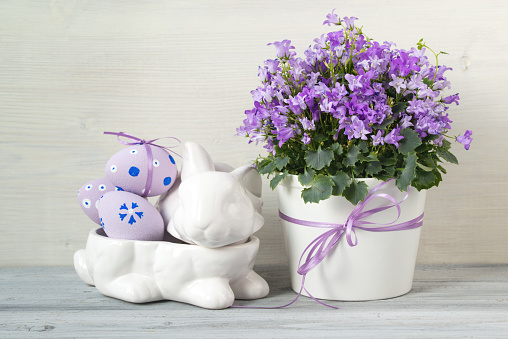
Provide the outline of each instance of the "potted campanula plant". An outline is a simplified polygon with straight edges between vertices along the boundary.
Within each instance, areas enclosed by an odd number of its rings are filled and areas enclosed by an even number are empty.
[[[293,289],[318,298],[342,300],[367,300],[394,297],[408,292],[411,288],[423,214],[426,190],[439,185],[445,172],[444,163],[459,163],[450,150],[453,141],[459,142],[468,150],[472,141],[471,130],[457,136],[451,134],[451,121],[448,111],[452,104],[459,105],[459,94],[444,94],[451,86],[444,73],[452,69],[438,63],[441,52],[436,53],[422,40],[409,50],[400,49],[390,42],[381,43],[369,38],[355,22],[358,18],[350,17],[339,18],[332,10],[323,23],[337,29],[315,39],[302,58],[297,56],[289,39],[271,43],[276,49],[277,57],[266,61],[259,71],[262,84],[252,92],[254,107],[247,111],[243,125],[237,129],[238,134],[246,136],[250,143],[263,143],[267,153],[256,160],[258,172],[269,175],[271,188],[278,190],[280,215],[282,219]]]

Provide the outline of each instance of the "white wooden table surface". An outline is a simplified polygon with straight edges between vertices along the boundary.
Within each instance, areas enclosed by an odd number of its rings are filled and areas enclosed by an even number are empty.
[[[157,337],[180,338],[184,337],[239,338],[294,338],[307,337],[406,338],[508,338],[508,265],[462,265],[446,266],[417,266],[413,290],[405,296],[387,300],[364,302],[330,302],[340,310],[333,310],[320,305],[308,298],[302,297],[297,303],[286,309],[263,310],[257,309],[229,309],[212,311],[185,304],[168,301],[143,304],[132,304],[101,295],[97,290],[82,283],[71,267],[19,268],[0,268],[0,338],[80,338],[87,337],[146,338]],[[268,297],[255,301],[237,301],[236,304],[246,304],[254,306],[271,306],[282,305],[290,301],[296,295],[290,290],[287,270],[280,266],[263,266],[256,269],[270,283],[271,291]]]

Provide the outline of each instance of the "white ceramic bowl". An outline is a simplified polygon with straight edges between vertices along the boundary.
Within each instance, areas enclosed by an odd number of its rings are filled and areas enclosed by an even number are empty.
[[[268,295],[269,287],[265,280],[252,270],[259,247],[259,239],[251,235],[246,243],[213,249],[182,243],[167,234],[167,241],[139,241],[108,238],[100,227],[89,233],[86,249],[78,250],[74,256],[74,265],[77,273],[85,283],[95,286],[104,295],[135,303],[140,303],[161,300],[172,300],[191,304],[210,309],[220,309],[230,307],[235,299],[257,299]]]

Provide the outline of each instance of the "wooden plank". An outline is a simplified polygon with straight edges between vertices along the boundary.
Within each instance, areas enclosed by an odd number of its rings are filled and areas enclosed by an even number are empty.
[[[508,68],[501,66],[507,52],[505,16],[508,6],[506,1],[427,1],[424,6],[401,0],[382,2],[360,0],[307,2],[303,1],[204,1],[117,1],[113,4],[96,0],[61,1],[7,0],[0,2],[0,238],[0,266],[70,265],[74,251],[84,247],[88,231],[94,226],[81,211],[76,200],[77,189],[88,180],[103,176],[103,167],[110,156],[122,148],[113,138],[101,135],[103,131],[124,131],[144,137],[174,136],[203,144],[215,159],[237,166],[247,163],[263,150],[234,135],[243,118],[243,111],[252,107],[250,91],[258,85],[257,68],[265,59],[274,57],[273,48],[265,45],[276,40],[291,39],[300,53],[329,27],[320,26],[325,15],[334,8],[342,15],[357,16],[374,39],[396,41],[401,48],[411,48],[422,36],[433,47],[451,54],[442,58],[443,63],[455,69],[449,76],[453,86],[451,93],[460,92],[461,104],[450,111],[454,125],[453,135],[473,128],[475,140],[470,151],[454,148],[462,165],[449,167],[442,186],[429,192],[419,257],[419,263],[508,263],[507,190],[504,169],[508,166],[504,82],[508,75]],[[286,262],[277,214],[276,196],[265,181],[265,226],[258,234],[262,243],[258,263],[279,264]]]
[[[303,297],[289,308],[268,310],[252,309],[229,309],[217,311],[206,310],[194,306],[168,301],[143,304],[132,304],[103,296],[95,288],[84,285],[70,267],[60,267],[0,269],[0,337],[5,338],[110,338],[164,337],[237,338],[297,338],[320,337],[405,338],[505,337],[508,332],[508,265],[475,266],[471,265],[417,266],[413,290],[405,296],[386,300],[362,302],[329,302],[341,309],[333,310],[318,304],[309,298]],[[270,283],[271,291],[268,297],[255,301],[235,301],[239,305],[262,306],[278,306],[286,304],[297,295],[290,290],[287,269],[282,266],[260,266],[257,270]]]

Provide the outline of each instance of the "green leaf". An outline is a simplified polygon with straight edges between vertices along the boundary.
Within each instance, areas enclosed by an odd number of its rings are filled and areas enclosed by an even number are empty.
[[[422,80],[423,83],[429,87],[432,87],[433,85],[433,81],[428,78],[426,78]]]
[[[415,172],[416,166],[416,160],[417,158],[415,153],[410,153],[406,158],[404,164],[405,162],[405,167],[400,175],[396,180],[396,186],[402,191],[407,191],[407,187],[411,184],[411,181],[415,178],[416,174]]]
[[[372,153],[367,156],[362,155],[364,154],[360,154],[357,156],[357,160],[361,162],[370,162],[379,161],[374,153]]]
[[[426,136],[425,139],[427,141],[433,141],[439,138],[439,136],[438,135],[430,134]]]
[[[332,162],[328,168],[327,170],[330,175],[333,175],[341,171],[343,167],[342,163],[338,161],[332,161]]]
[[[382,169],[381,163],[378,161],[368,162],[366,169],[366,174],[370,176],[371,176],[380,172]]]
[[[275,163],[278,170],[280,171],[289,163],[290,159],[288,156],[284,156],[286,157],[276,157],[275,159]]]
[[[344,160],[343,161],[344,165],[349,167],[353,167],[357,161],[357,157],[360,152],[360,149],[355,145],[354,145],[350,147],[346,156]]]
[[[438,155],[436,152],[431,152],[433,153],[428,153],[428,156],[431,161],[432,159],[432,163],[437,167],[438,163],[442,163],[443,161]]]
[[[434,170],[434,168],[430,167],[424,165],[419,162],[417,162],[417,166],[422,169],[422,170],[426,172],[430,172]]]
[[[368,188],[366,183],[362,181],[361,182],[357,182],[353,179],[351,183],[348,187],[346,187],[343,193],[343,196],[354,205],[356,205],[359,201],[363,200],[368,193]]]
[[[347,174],[343,172],[339,172],[334,176],[330,176],[334,184],[332,191],[332,195],[336,196],[340,196],[344,190],[349,184],[350,179],[348,175]]]
[[[402,100],[403,101],[408,102],[413,100],[414,96],[414,94],[413,93],[409,93],[403,97]]]
[[[334,154],[341,155],[343,153],[343,149],[342,145],[338,143],[334,143],[333,145],[332,143],[331,149],[336,153]]]
[[[405,111],[406,107],[407,107],[408,103],[404,102],[398,102],[400,103],[395,103],[392,107],[392,111],[395,115],[395,113],[399,113]]]
[[[409,129],[404,129],[400,131],[400,135],[404,137],[405,138],[399,141],[399,146],[398,151],[403,154],[406,155],[415,150],[415,148],[421,145],[421,140],[418,135],[418,133],[413,130]]]
[[[422,49],[424,45],[423,38],[422,39],[421,38],[417,44],[418,51],[419,50],[421,50]]]
[[[414,181],[414,186],[419,190],[424,189],[428,189],[439,184],[440,178],[435,175],[436,172],[439,174],[440,173],[436,171],[427,172],[423,170],[417,168],[416,173],[416,177]]]
[[[258,167],[258,172],[261,174],[267,174],[271,173],[275,170],[276,166],[276,165],[274,161],[269,159],[264,159],[266,160],[262,161]]]
[[[451,142],[447,141],[449,140],[443,139],[442,142],[442,146],[440,148],[447,150],[449,150],[451,147]]]
[[[316,170],[320,170],[326,166],[329,166],[334,157],[333,152],[331,149],[322,150],[320,145],[317,151],[310,151],[310,150],[305,153],[305,159],[308,165]]]
[[[369,151],[367,144],[367,142],[363,140],[359,142],[358,146],[361,151],[361,152],[366,153]]]
[[[445,169],[446,168],[441,167],[443,166],[438,165],[437,167],[442,173],[446,174],[447,173]]]
[[[378,158],[381,164],[383,164],[383,166],[387,167],[395,165],[397,162],[397,156],[394,154],[390,152],[387,152],[379,154]]]
[[[258,161],[257,167],[258,169],[265,166],[273,160],[269,158],[263,158],[263,160],[259,162]]]
[[[311,168],[305,168],[303,174],[299,174],[298,177],[298,179],[301,185],[305,186],[310,184],[313,180],[315,176],[315,171]]]
[[[315,179],[311,187],[303,189],[301,195],[305,203],[311,202],[312,203],[316,203],[322,200],[328,199],[331,195],[333,186],[334,185],[333,180],[329,177],[325,175],[319,174]]]
[[[387,118],[380,124],[376,124],[372,126],[375,129],[380,129],[385,130],[387,126],[388,126],[393,123],[394,120],[391,118]]]
[[[355,176],[360,178],[365,177],[364,173],[366,166],[366,164],[364,163],[358,163],[354,166],[353,171],[355,175]]]
[[[272,178],[270,182],[270,186],[272,190],[275,189],[275,188],[280,182],[282,180],[288,175],[288,171],[287,170],[282,173],[277,174],[274,178]]]
[[[319,143],[328,139],[329,138],[325,135],[321,134],[318,134],[312,137],[313,141],[315,141]]]
[[[440,182],[443,180],[442,177],[441,173],[437,170],[433,172],[434,174],[437,178],[435,184],[435,186],[438,186],[439,185],[439,181]]]
[[[457,159],[452,153],[445,149],[441,148],[437,148],[437,154],[443,159],[449,162],[454,164],[458,164],[458,160]]]
[[[420,153],[416,152],[418,155],[418,163],[427,167],[433,170],[437,168],[437,166],[432,154],[433,153],[424,152],[426,153]]]
[[[420,155],[421,154],[427,153],[435,148],[434,147],[434,146],[427,144],[426,145],[427,140],[426,140],[422,142],[422,144],[415,149],[415,152]]]
[[[385,181],[386,181],[394,177],[395,173],[395,168],[392,166],[388,166],[390,167],[385,167],[381,172],[375,175],[375,178]]]

